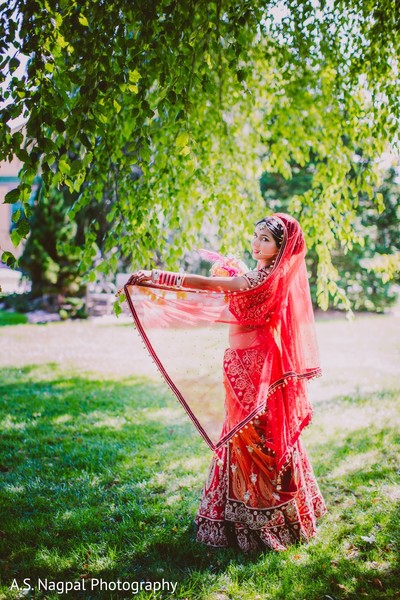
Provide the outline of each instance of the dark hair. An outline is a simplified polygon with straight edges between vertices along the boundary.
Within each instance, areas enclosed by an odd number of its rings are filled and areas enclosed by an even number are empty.
[[[265,223],[265,227],[268,229],[276,243],[279,250],[281,246],[283,239],[284,229],[282,224],[277,218],[273,217],[265,217],[256,223],[256,226]]]

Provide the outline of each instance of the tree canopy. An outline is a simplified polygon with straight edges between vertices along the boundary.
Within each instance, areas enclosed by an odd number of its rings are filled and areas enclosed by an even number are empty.
[[[259,179],[264,170],[291,178],[293,165],[314,164],[312,187],[292,200],[289,210],[301,220],[309,246],[314,246],[318,257],[318,295],[321,306],[327,306],[328,294],[345,303],[330,256],[338,241],[346,251],[364,241],[354,229],[360,193],[374,201],[378,211],[382,209],[377,158],[398,139],[399,89],[400,8],[396,0],[262,0],[114,0],[10,0],[0,10],[0,23],[5,32],[1,42],[2,68],[8,78],[0,134],[0,160],[17,156],[23,161],[19,187],[6,196],[6,202],[23,202],[13,239],[20,240],[29,232],[31,184],[39,171],[46,190],[65,185],[77,198],[70,210],[70,218],[94,199],[101,204],[106,190],[110,207],[107,218],[112,225],[103,244],[103,270],[115,269],[119,255],[130,256],[133,266],[145,266],[158,259],[172,266],[196,243],[196,232],[209,223],[217,225],[225,250],[240,250],[254,221],[268,212],[259,190]],[[81,264],[83,269],[90,269],[98,252],[95,242],[98,223],[95,217],[88,228]],[[21,78],[14,75],[22,56],[29,57],[25,74]],[[22,117],[26,120],[24,131],[13,131],[11,120]],[[3,261],[11,261],[11,255],[3,253]]]

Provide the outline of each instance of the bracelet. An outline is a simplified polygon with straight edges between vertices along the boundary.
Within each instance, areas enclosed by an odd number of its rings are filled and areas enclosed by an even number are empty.
[[[173,284],[172,279],[172,278],[174,274],[170,272],[166,271],[161,271],[159,281],[160,285],[170,286]]]
[[[154,270],[152,273],[152,281],[160,285],[164,285],[168,287],[175,287],[179,289],[181,288],[184,282],[184,275],[180,273],[175,273],[166,271],[162,271]]]

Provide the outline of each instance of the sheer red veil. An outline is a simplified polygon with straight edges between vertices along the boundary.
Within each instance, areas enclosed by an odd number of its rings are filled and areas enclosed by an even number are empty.
[[[284,466],[292,446],[311,418],[312,410],[307,397],[306,381],[320,375],[319,360],[305,259],[306,249],[302,231],[297,221],[289,215],[278,213],[273,216],[283,225],[283,240],[273,269],[262,283],[246,291],[224,293],[186,289],[182,290],[163,288],[155,285],[137,286],[128,282],[125,288],[126,297],[138,330],[150,353],[167,382],[210,447],[214,449],[226,443],[261,413],[266,411],[269,425],[265,433],[265,443],[275,455],[278,469]]]

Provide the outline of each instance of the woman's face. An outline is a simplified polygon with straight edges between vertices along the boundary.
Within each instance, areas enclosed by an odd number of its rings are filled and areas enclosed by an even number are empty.
[[[267,265],[271,263],[273,259],[278,253],[279,249],[272,235],[266,226],[262,227],[256,226],[251,244],[252,248],[252,257],[258,261],[263,261]]]

